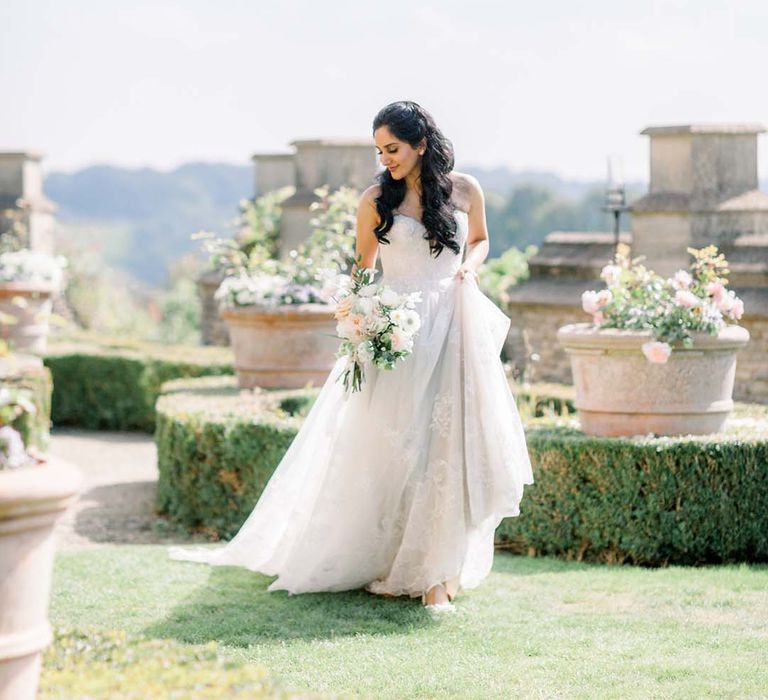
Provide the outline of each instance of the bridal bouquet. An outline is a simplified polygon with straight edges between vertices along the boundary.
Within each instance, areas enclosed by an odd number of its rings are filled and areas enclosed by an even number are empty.
[[[406,357],[412,352],[413,342],[421,323],[419,315],[414,309],[417,302],[421,300],[421,292],[399,294],[389,287],[374,283],[375,269],[358,267],[351,276],[340,276],[338,297],[335,315],[337,322],[337,335],[342,340],[336,357],[347,357],[347,366],[341,377],[346,391],[360,391],[365,375],[365,367],[371,365],[384,369],[393,369],[397,361]]]

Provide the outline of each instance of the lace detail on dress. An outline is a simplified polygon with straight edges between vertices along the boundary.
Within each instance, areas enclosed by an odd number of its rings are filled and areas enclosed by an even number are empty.
[[[452,407],[451,396],[447,393],[442,393],[437,395],[433,406],[432,417],[430,428],[438,433],[441,437],[446,438],[450,435],[450,430]]]

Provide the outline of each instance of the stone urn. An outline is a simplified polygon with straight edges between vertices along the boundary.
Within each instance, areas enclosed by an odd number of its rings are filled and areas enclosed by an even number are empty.
[[[0,700],[33,700],[36,694],[43,650],[52,640],[48,611],[55,546],[54,525],[79,493],[82,475],[72,466],[56,459],[43,464],[0,471]]]
[[[666,435],[709,434],[721,431],[733,406],[732,395],[735,373],[737,351],[749,341],[749,332],[740,326],[725,326],[716,337],[705,333],[695,333],[693,347],[675,347],[666,363],[650,363],[641,351],[642,344],[652,339],[651,332],[613,329],[599,329],[587,323],[565,325],[558,330],[557,337],[570,359],[576,394],[575,403],[583,432],[599,436]]]
[[[319,385],[325,382],[336,360],[335,354],[339,346],[333,305],[310,303],[295,305],[285,305],[274,308],[249,306],[223,310],[221,314],[228,325],[238,384],[242,388],[301,388],[309,383]]]
[[[16,323],[0,323],[0,336],[8,341],[12,350],[20,352],[29,352],[40,355],[44,353],[46,349],[52,305],[52,298],[55,288],[51,283],[19,282],[0,282],[0,314],[16,317]]]

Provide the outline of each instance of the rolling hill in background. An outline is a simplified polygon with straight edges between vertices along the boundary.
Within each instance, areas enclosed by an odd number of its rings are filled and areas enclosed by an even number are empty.
[[[45,180],[46,195],[57,204],[60,235],[95,248],[107,263],[152,286],[162,286],[165,282],[169,265],[182,256],[199,250],[199,243],[189,237],[201,229],[215,231],[224,237],[233,231],[228,225],[238,212],[238,201],[253,194],[253,172],[250,166],[199,162],[186,164],[168,172],[151,169],[128,169],[104,165],[89,167],[73,173],[50,173]],[[499,234],[495,239],[494,255],[508,246],[538,242],[550,228],[601,228],[604,222],[594,192],[602,187],[602,182],[568,181],[548,172],[517,172],[504,167],[487,169],[468,166],[458,168],[477,177],[489,197],[489,222]],[[550,216],[541,216],[534,222],[516,210],[531,200],[540,208],[549,206]],[[520,203],[505,207],[513,192],[521,188]],[[645,185],[637,183],[631,186],[641,192]]]
[[[226,226],[238,213],[238,200],[251,196],[253,188],[253,173],[250,167],[207,163],[189,163],[169,172],[146,169],[131,170],[109,166],[94,166],[70,174],[52,173],[45,180],[45,192],[58,206],[57,217],[66,235],[72,237],[79,234],[90,243],[99,245],[106,261],[153,285],[164,284],[168,265],[183,255],[199,249],[199,243],[190,239],[192,234],[202,229],[215,231],[223,236],[232,233]]]

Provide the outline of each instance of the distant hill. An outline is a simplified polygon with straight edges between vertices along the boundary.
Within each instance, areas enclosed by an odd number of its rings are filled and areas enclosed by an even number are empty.
[[[111,263],[152,284],[163,284],[168,264],[182,255],[200,247],[189,237],[200,229],[212,230],[224,235],[229,231],[225,226],[238,214],[238,200],[252,195],[253,175],[250,167],[211,163],[188,163],[167,173],[151,169],[127,169],[108,166],[94,166],[69,174],[54,172],[46,177],[45,192],[58,206],[57,218],[69,235],[75,235],[80,227],[91,242],[99,240],[99,230],[104,234],[101,240],[105,256]]]
[[[238,201],[253,194],[253,173],[251,167],[217,163],[194,162],[167,172],[150,169],[128,169],[104,165],[91,167],[72,173],[51,173],[45,180],[45,192],[57,204],[61,235],[88,242],[88,246],[97,246],[108,262],[152,286],[165,283],[168,265],[186,253],[199,250],[198,242],[190,240],[190,235],[203,228],[228,236],[232,230],[226,226],[238,214]],[[539,242],[550,226],[569,228],[601,228],[604,220],[599,213],[601,182],[568,180],[544,171],[515,171],[507,167],[487,168],[459,164],[458,169],[476,176],[489,195],[489,223],[494,225],[494,255],[507,246]],[[506,206],[514,191],[522,188],[547,191],[547,201],[536,205],[547,209],[531,223],[532,218]],[[639,193],[645,190],[646,184],[638,182],[628,185],[629,192]],[[519,196],[522,203],[531,197]]]

